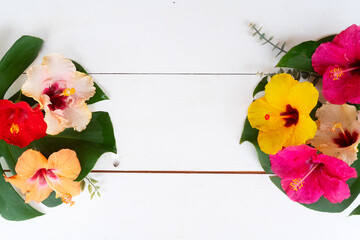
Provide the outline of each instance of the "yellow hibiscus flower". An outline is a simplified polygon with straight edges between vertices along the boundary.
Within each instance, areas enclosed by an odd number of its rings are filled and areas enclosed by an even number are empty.
[[[297,82],[291,75],[283,73],[273,76],[265,88],[265,96],[254,101],[250,106],[248,110],[248,118],[252,127],[259,129],[258,140],[259,145],[262,151],[268,154],[275,154],[284,147],[299,145],[304,144],[309,139],[314,137],[316,133],[317,127],[316,123],[311,119],[309,115],[313,108],[316,106],[319,94],[313,85],[308,82]]]

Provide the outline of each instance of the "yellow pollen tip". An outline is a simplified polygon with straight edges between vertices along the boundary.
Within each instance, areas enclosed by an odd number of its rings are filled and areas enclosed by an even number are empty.
[[[70,88],[65,88],[67,89],[64,89],[62,94],[65,96],[69,96],[74,94],[76,92],[74,88],[68,89]]]
[[[303,183],[302,179],[298,178],[297,179],[293,179],[291,183],[290,184],[290,185],[294,191],[297,191],[303,187]]]
[[[72,202],[72,197],[70,193],[63,193],[65,194],[61,194],[61,201],[67,204],[70,204],[70,206],[73,206],[75,202],[73,200]]]
[[[342,129],[342,124],[340,123],[333,123],[333,127],[329,130],[332,132],[336,132],[337,127],[338,128]]]
[[[18,124],[12,123],[11,128],[10,126],[10,131],[13,135],[15,132],[15,134],[19,133],[20,129]]]
[[[333,80],[337,80],[342,76],[343,72],[343,70],[342,69],[338,67],[339,68],[335,68],[330,71],[330,76],[332,79]]]

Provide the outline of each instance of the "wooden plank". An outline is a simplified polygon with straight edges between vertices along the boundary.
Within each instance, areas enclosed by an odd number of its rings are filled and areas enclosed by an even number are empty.
[[[123,1],[110,1],[80,0],[76,1],[66,0],[50,3],[46,0],[16,1],[0,8],[0,54],[4,53],[17,38],[24,34],[35,35],[46,39],[42,55],[51,52],[59,52],[82,63],[91,72],[110,72],[161,73],[166,72],[179,73],[184,72],[227,73],[231,72],[242,73],[262,71],[273,67],[277,61],[274,57],[276,53],[268,46],[260,46],[259,41],[251,37],[251,32],[248,28],[249,22],[253,21],[263,25],[265,32],[275,36],[275,41],[288,41],[289,47],[306,40],[315,39],[331,33],[335,33],[358,21],[358,0],[351,0],[341,3],[341,11],[334,4],[321,1],[295,1],[289,2],[281,0],[264,1],[260,0],[247,1],[227,0],[196,1],[188,0],[161,0],[145,1],[141,0]]]
[[[238,145],[248,107],[252,100],[252,92],[259,80],[258,76],[251,76],[181,75],[93,75],[94,79],[110,97],[111,101],[103,101],[91,106],[92,110],[108,111],[111,116],[117,141],[118,154],[105,153],[94,169],[101,170],[147,170],[210,171],[262,171],[261,167],[256,158],[255,149],[248,143]],[[15,92],[21,86],[21,82],[26,79],[23,75],[21,81],[16,83],[10,91]],[[119,163],[119,167],[114,167],[115,163]]]
[[[333,214],[321,213],[309,210],[290,200],[271,183],[267,176],[241,175],[184,175],[140,174],[92,174],[91,176],[100,180],[102,197],[91,200],[86,192],[74,199],[76,204],[72,207],[63,205],[57,208],[46,210],[47,214],[43,217],[24,222],[10,222],[0,219],[0,228],[3,239],[25,239],[35,235],[37,240],[58,239],[156,239],[160,240],[177,239],[262,239],[266,238],[287,239],[299,240],[308,239],[337,239],[350,238],[356,234],[360,221],[358,217],[346,217],[348,212],[339,214]]]

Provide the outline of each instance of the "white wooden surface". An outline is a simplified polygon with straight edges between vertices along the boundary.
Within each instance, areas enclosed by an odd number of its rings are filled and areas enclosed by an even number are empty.
[[[251,100],[251,92],[259,79],[254,73],[271,69],[278,61],[268,45],[261,46],[258,40],[252,37],[248,25],[251,21],[264,26],[264,31],[281,41],[287,41],[288,48],[306,40],[316,39],[342,30],[354,23],[359,23],[358,10],[360,5],[359,1],[289,1],[281,0],[265,1],[211,0],[193,1],[189,0],[73,1],[24,0],[20,1],[0,1],[0,54],[2,55],[19,36],[26,34],[42,37],[46,41],[41,55],[52,52],[58,52],[81,63],[112,99],[95,105],[91,109],[109,111],[113,120],[119,154],[104,154],[96,166],[96,170],[154,171],[262,171],[251,144],[238,144],[247,108]],[[338,239],[356,236],[360,222],[360,217],[347,217],[349,210],[339,214],[318,213],[307,209],[289,200],[269,181],[268,176],[259,174],[213,174],[91,173],[101,181],[102,197],[90,201],[86,192],[79,196],[74,207],[62,206],[52,209],[39,206],[47,214],[43,217],[24,222],[8,222],[0,219],[1,238],[60,239],[301,239]],[[120,163],[119,167],[112,166],[115,161]],[[359,198],[352,207],[360,203]]]

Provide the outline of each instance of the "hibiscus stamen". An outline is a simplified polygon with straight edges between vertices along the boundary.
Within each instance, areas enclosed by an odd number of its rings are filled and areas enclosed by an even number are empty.
[[[13,122],[10,128],[10,131],[13,135],[15,132],[15,134],[19,133],[20,129],[19,125],[14,123]]]
[[[74,88],[68,89],[70,88],[67,88],[63,90],[62,95],[64,96],[68,96],[72,95],[76,92]]]
[[[65,194],[60,194],[61,196],[61,201],[65,203],[66,204],[70,204],[70,206],[73,206],[75,202],[73,200],[72,202],[72,197],[70,193],[63,193]]]
[[[346,142],[350,142],[345,131],[344,130],[341,123],[333,123],[333,127],[329,130],[334,133],[335,133],[337,128],[339,128],[342,133],[344,138]]]
[[[321,164],[317,163],[312,166],[312,167],[308,172],[303,178],[297,178],[293,179],[291,183],[290,184],[290,185],[294,191],[297,191],[303,187],[304,181],[304,180]]]
[[[330,76],[334,81],[339,79],[342,75],[343,73],[343,69],[339,67],[335,68],[333,68],[330,72]]]
[[[335,81],[335,80],[339,80],[342,77],[343,73],[349,72],[351,71],[360,69],[360,67],[356,67],[345,69],[345,70],[339,67],[336,67],[329,71],[330,75],[330,78]]]

